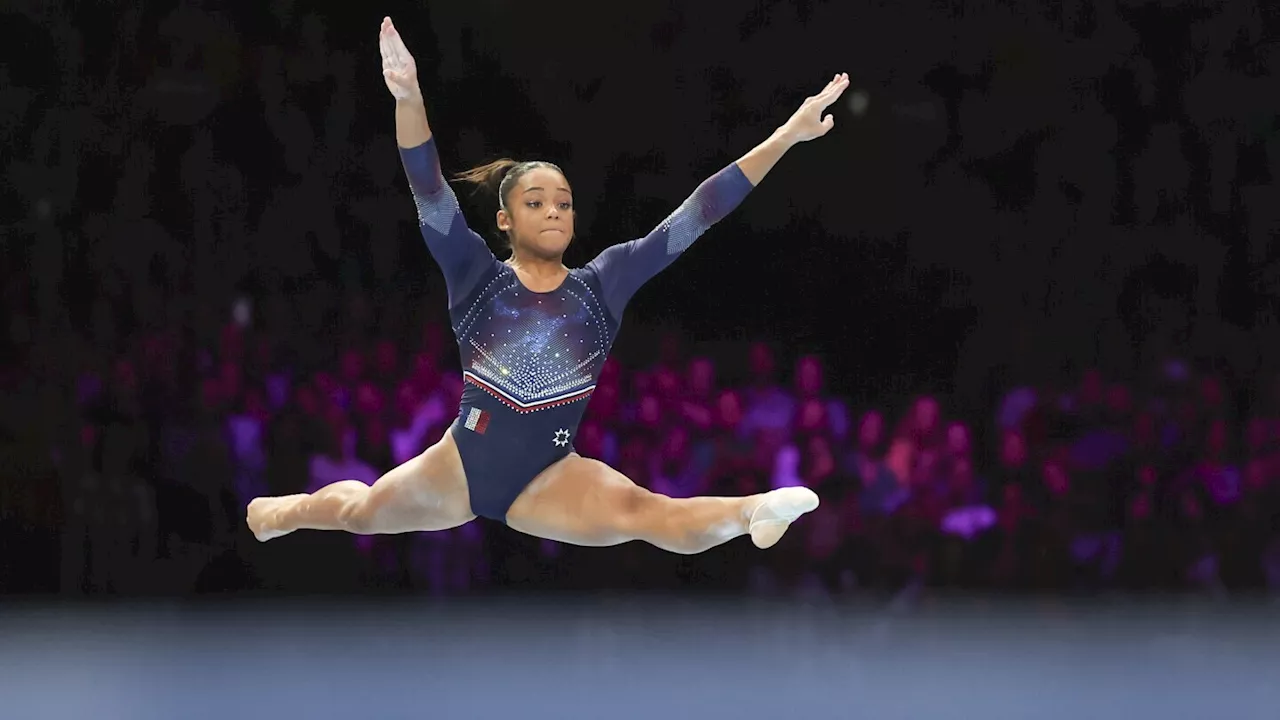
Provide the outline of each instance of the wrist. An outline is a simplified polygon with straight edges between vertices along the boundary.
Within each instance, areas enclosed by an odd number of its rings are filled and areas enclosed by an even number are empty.
[[[800,142],[795,133],[787,123],[777,128],[767,141],[770,144],[776,145],[783,149],[789,149]]]
[[[416,109],[424,107],[424,102],[423,97],[420,91],[416,90],[406,97],[395,97],[395,103],[397,107],[403,107],[412,109]]]

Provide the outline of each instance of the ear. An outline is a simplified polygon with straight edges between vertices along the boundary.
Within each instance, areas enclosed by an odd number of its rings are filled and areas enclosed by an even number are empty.
[[[496,216],[496,222],[498,229],[504,232],[507,232],[511,230],[511,219],[508,213],[504,210],[498,210]]]

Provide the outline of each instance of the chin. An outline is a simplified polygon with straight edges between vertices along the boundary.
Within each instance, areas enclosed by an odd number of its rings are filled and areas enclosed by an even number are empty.
[[[562,255],[566,250],[570,244],[570,237],[559,233],[543,233],[529,244],[536,251],[538,255],[545,257],[556,257]]]

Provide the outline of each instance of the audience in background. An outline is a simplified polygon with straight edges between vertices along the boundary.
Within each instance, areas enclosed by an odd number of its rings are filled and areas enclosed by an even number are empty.
[[[952,305],[979,308],[980,326],[951,334],[982,350],[955,371],[956,398],[901,385],[842,399],[825,358],[777,340],[690,346],[671,328],[651,347],[620,350],[607,364],[574,445],[651,489],[674,496],[753,493],[791,484],[813,487],[825,502],[775,549],[760,553],[743,541],[684,559],[637,544],[601,550],[538,542],[482,520],[452,531],[369,538],[315,532],[257,545],[244,528],[244,505],[255,495],[309,492],[340,478],[370,482],[439,439],[453,420],[462,387],[440,284],[421,282],[431,272],[382,113],[373,129],[362,108],[386,101],[372,54],[351,52],[314,9],[276,1],[249,13],[182,7],[104,13],[91,5],[0,13],[0,42],[29,60],[0,68],[4,249],[0,256],[0,468],[0,591],[18,586],[93,593],[237,589],[402,588],[447,595],[492,587],[583,589],[615,586],[820,594],[891,591],[913,584],[955,590],[1031,592],[1280,590],[1280,381],[1256,352],[1231,350],[1247,318],[1226,306],[1256,306],[1259,337],[1276,337],[1267,293],[1230,285],[1274,261],[1275,93],[1259,91],[1252,121],[1219,122],[1221,76],[1260,82],[1267,57],[1251,39],[1252,3],[1227,3],[1212,11],[1242,30],[1184,56],[1142,39],[1144,19],[1101,7],[1046,13],[1028,62],[974,56],[972,70],[942,62],[920,80],[938,97],[937,122],[921,135],[872,139],[921,169],[917,199],[902,184],[891,192],[994,234],[961,242],[894,226],[872,200],[855,213],[830,213],[829,234],[911,237],[910,262],[867,242],[831,244],[886,268],[888,281],[840,304],[829,333],[868,321],[866,356],[911,368],[878,377],[924,377],[951,360],[921,357]],[[436,32],[446,50],[431,49],[424,30],[420,63],[470,52],[465,83],[505,112],[535,115],[499,68]],[[636,167],[697,163],[658,156],[616,162],[601,187],[600,226],[621,232],[635,223]],[[1071,68],[1072,108],[1041,112],[1022,92],[1030,69]],[[710,89],[722,72],[690,72],[686,91],[727,98],[782,96],[776,72]],[[680,152],[713,153],[745,146],[746,110],[683,131],[706,134]],[[462,154],[477,157],[498,144],[450,110]],[[1180,287],[1156,247],[1214,269]],[[1178,358],[1193,344],[1252,360],[1197,365]],[[633,100],[595,81],[576,89],[627,113]],[[786,313],[834,312],[826,299],[786,296]],[[1064,378],[1051,369],[1084,355],[1122,373],[1090,368]],[[793,178],[834,194],[815,202],[846,202],[844,180]],[[1065,293],[1112,308],[1055,313]],[[751,21],[767,43],[799,26]],[[951,295],[930,290],[929,267],[945,266]],[[892,313],[861,313],[857,302],[878,292]],[[897,313],[923,325],[885,336]],[[821,232],[796,214],[786,233]],[[1147,372],[1152,347],[1171,359]],[[1081,69],[1080,53],[1109,60]],[[629,323],[623,342],[651,329]],[[917,140],[932,132],[936,156]],[[1017,177],[1036,178],[1024,198]],[[581,114],[598,135],[598,112]],[[987,23],[979,12],[954,23]]]

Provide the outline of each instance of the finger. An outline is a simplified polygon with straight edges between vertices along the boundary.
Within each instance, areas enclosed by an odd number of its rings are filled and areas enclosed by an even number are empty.
[[[824,129],[824,133],[830,131],[834,126],[834,115],[828,114],[822,119],[821,125]]]
[[[848,88],[847,84],[836,88],[828,94],[827,101],[827,106],[838,100]]]
[[[393,42],[396,58],[402,67],[407,66],[412,58],[406,46],[397,34]]]
[[[848,86],[849,82],[848,77],[840,77],[828,84],[828,86],[825,90],[826,93],[835,93],[841,91]]]
[[[847,76],[838,73],[822,90],[808,97],[804,100],[803,105],[819,105],[823,110],[838,98],[844,87],[847,87]]]
[[[828,92],[824,92],[814,98],[811,104],[816,113],[821,113],[834,102],[834,97]]]
[[[393,30],[391,38],[392,42],[392,46],[396,52],[397,60],[402,63],[406,63],[410,60],[411,56],[408,49],[399,33]]]
[[[833,86],[819,96],[819,102],[824,108],[835,102],[843,93],[848,88],[849,84],[847,80]]]
[[[394,30],[385,28],[380,34],[379,42],[381,54],[385,64],[389,66],[396,64],[396,53],[393,42]]]

